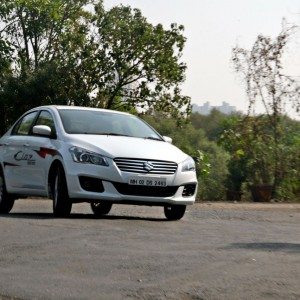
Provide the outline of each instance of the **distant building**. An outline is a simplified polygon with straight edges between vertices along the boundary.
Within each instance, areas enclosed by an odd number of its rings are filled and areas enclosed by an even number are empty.
[[[230,114],[237,111],[235,106],[232,106],[228,103],[223,101],[221,106],[212,106],[211,107],[210,102],[206,102],[202,105],[193,104],[192,106],[192,110],[193,112],[197,112],[204,115],[208,115],[213,109],[216,109],[221,112],[225,114]]]

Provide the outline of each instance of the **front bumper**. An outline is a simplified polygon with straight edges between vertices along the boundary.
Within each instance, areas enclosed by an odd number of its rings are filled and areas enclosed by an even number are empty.
[[[95,202],[104,200],[105,201],[128,204],[129,203],[153,205],[169,204],[190,205],[195,202],[197,191],[197,180],[195,172],[180,172],[180,167],[173,175],[152,175],[154,177],[162,177],[167,179],[167,187],[174,191],[170,196],[165,193],[164,192],[157,196],[155,194],[155,190],[148,195],[147,194],[139,195],[128,194],[128,190],[124,194],[124,189],[120,188],[126,186],[131,176],[145,176],[152,177],[149,175],[125,172],[120,171],[112,160],[110,167],[104,167],[92,165],[86,165],[75,163],[72,161],[68,161],[66,168],[66,177],[68,186],[69,196],[75,201]],[[81,176],[94,178],[102,181],[103,191],[93,192],[83,189],[79,179]],[[190,184],[196,184],[195,193],[191,196],[183,196],[184,187]]]

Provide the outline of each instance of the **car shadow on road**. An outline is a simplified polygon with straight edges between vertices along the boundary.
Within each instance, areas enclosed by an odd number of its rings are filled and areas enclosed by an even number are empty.
[[[52,213],[11,213],[9,214],[0,214],[0,218],[10,218],[23,219],[36,220],[51,219],[70,220],[75,219],[106,220],[138,220],[142,221],[161,222],[168,222],[168,220],[164,218],[156,218],[150,217],[134,216],[114,215],[96,216],[92,214],[88,214],[72,213],[69,217],[65,218],[62,218],[54,217]]]
[[[244,249],[253,250],[272,251],[284,251],[296,253],[300,253],[300,244],[296,243],[273,242],[272,242],[262,242],[258,243],[234,243],[227,247],[227,248],[234,249]]]

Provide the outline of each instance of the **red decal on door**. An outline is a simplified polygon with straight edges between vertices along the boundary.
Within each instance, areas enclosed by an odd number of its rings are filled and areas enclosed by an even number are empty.
[[[35,151],[40,157],[44,158],[48,155],[54,156],[58,154],[58,151],[54,149],[46,148],[41,147],[39,151]]]

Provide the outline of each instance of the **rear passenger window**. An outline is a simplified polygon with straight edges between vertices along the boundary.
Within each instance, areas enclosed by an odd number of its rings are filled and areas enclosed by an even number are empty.
[[[12,134],[19,135],[28,135],[32,125],[37,115],[37,112],[33,112],[24,116],[13,129]]]

